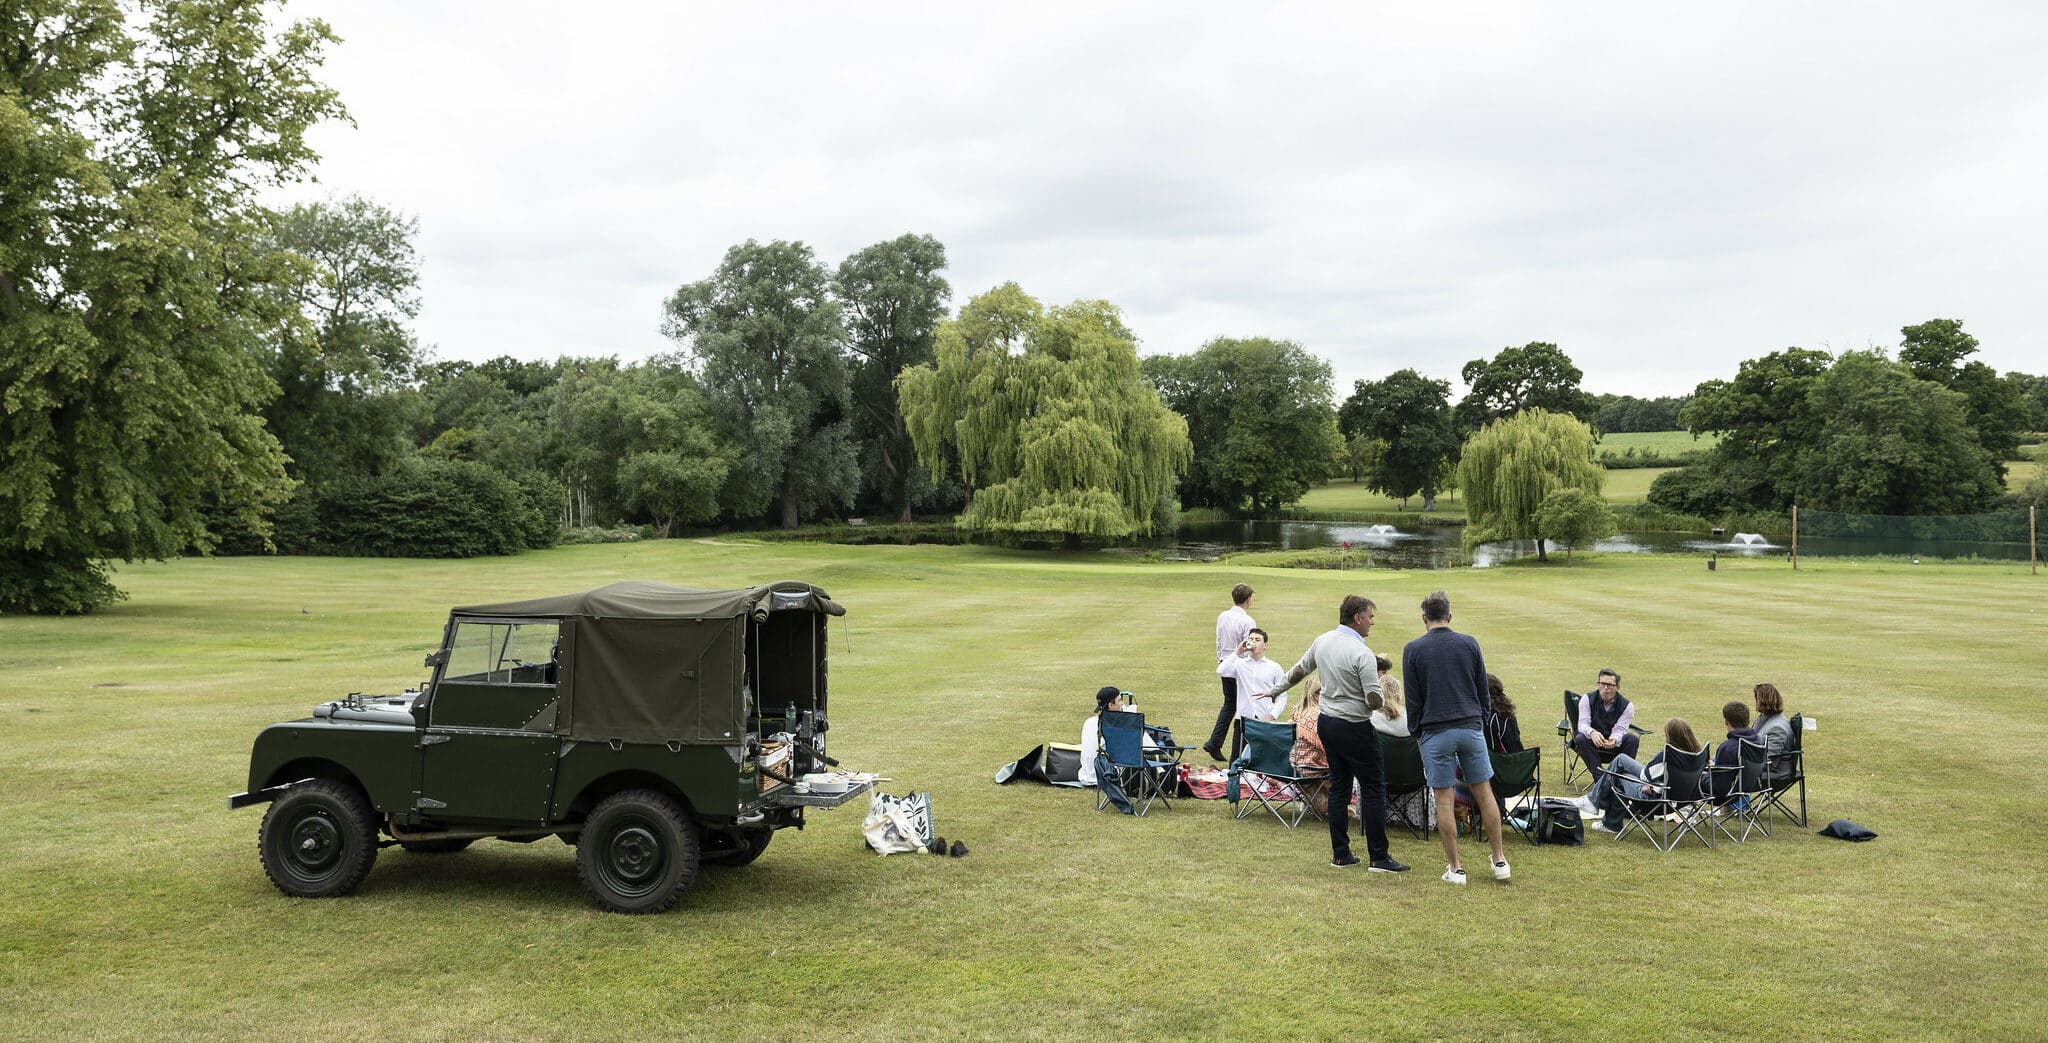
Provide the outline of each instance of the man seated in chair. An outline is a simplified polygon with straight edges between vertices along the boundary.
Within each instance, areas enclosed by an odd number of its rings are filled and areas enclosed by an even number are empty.
[[[1730,701],[1723,706],[1724,723],[1727,727],[1726,740],[1715,750],[1710,770],[1710,786],[1713,797],[1718,801],[1725,801],[1739,781],[1741,747],[1744,741],[1761,744],[1757,731],[1750,726],[1750,707],[1741,701]]]
[[[1588,767],[1603,767],[1618,756],[1636,757],[1639,747],[1639,737],[1630,730],[1635,708],[1620,691],[1620,675],[1612,669],[1602,669],[1599,673],[1595,693],[1580,700],[1576,732],[1571,743],[1573,749]]]
[[[1102,686],[1095,695],[1096,711],[1084,719],[1081,731],[1081,748],[1078,779],[1085,788],[1098,786],[1098,757],[1102,752],[1101,729],[1101,715],[1107,711],[1125,711],[1132,700],[1132,694],[1115,686]],[[1155,748],[1158,744],[1148,731],[1143,737],[1144,747]]]

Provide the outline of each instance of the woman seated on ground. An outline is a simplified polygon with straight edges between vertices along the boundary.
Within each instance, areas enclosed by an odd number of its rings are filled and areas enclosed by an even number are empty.
[[[1647,767],[1625,754],[1619,756],[1600,772],[1592,790],[1581,802],[1583,807],[1603,812],[1603,818],[1590,824],[1593,830],[1612,833],[1621,830],[1624,813],[1619,793],[1631,799],[1657,798],[1661,793],[1661,778],[1654,782]],[[1674,749],[1689,754],[1698,753],[1704,748],[1685,719],[1674,717],[1664,722],[1663,731],[1666,751]],[[1661,751],[1653,761],[1661,761],[1664,755]]]
[[[1524,749],[1514,703],[1508,696],[1500,679],[1489,672],[1486,676],[1487,700],[1483,720],[1483,726],[1486,745],[1491,752],[1504,754],[1520,752]]]
[[[1383,703],[1382,708],[1371,712],[1369,720],[1380,733],[1402,738],[1410,734],[1405,714],[1403,691],[1401,681],[1391,674],[1391,662],[1385,655],[1377,655],[1376,668],[1381,688]]]
[[[1785,753],[1789,748],[1792,740],[1792,727],[1784,712],[1782,696],[1774,684],[1765,682],[1754,685],[1753,692],[1756,715],[1754,727],[1762,742],[1766,745],[1769,756],[1774,759]]]

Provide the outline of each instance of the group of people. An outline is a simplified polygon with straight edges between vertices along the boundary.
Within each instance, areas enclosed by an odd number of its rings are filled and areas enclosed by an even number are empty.
[[[1416,736],[1447,857],[1445,882],[1466,883],[1455,827],[1456,791],[1463,791],[1484,822],[1494,878],[1507,881],[1512,874],[1502,844],[1500,810],[1489,785],[1492,773],[1489,750],[1512,752],[1521,748],[1519,729],[1501,683],[1486,671],[1478,641],[1451,628],[1450,598],[1440,590],[1420,602],[1424,633],[1403,648],[1401,682],[1392,675],[1392,662],[1367,645],[1378,607],[1364,596],[1348,595],[1339,604],[1337,626],[1316,638],[1292,669],[1283,669],[1266,655],[1269,637],[1248,614],[1254,588],[1241,582],[1232,591],[1232,605],[1218,616],[1216,652],[1223,702],[1204,751],[1217,760],[1233,760],[1243,749],[1243,719],[1276,720],[1285,712],[1288,691],[1303,684],[1303,695],[1290,716],[1297,728],[1293,762],[1302,769],[1325,768],[1330,783],[1321,809],[1329,825],[1333,867],[1366,865],[1371,872],[1400,873],[1411,869],[1392,857],[1386,834],[1386,795],[1379,735]],[[1349,808],[1355,788],[1367,843],[1367,858],[1361,859],[1350,849]]]
[[[1595,782],[1588,794],[1579,798],[1582,810],[1602,816],[1590,824],[1595,831],[1616,832],[1623,826],[1623,799],[1657,798],[1663,790],[1665,757],[1671,750],[1698,755],[1705,747],[1685,718],[1671,717],[1661,727],[1665,746],[1645,764],[1635,758],[1640,738],[1630,730],[1634,707],[1619,692],[1620,675],[1605,669],[1598,676],[1596,695],[1583,699],[1573,745],[1586,764],[1595,769]],[[1784,710],[1782,694],[1773,683],[1758,683],[1752,689],[1753,705],[1733,700],[1721,707],[1725,738],[1712,753],[1707,772],[1707,793],[1717,801],[1727,801],[1738,783],[1741,749],[1745,742],[1764,746],[1767,765],[1777,766],[1793,741],[1792,725]]]
[[[1315,809],[1328,822],[1334,867],[1365,865],[1373,872],[1398,873],[1411,869],[1392,857],[1385,828],[1389,817],[1379,735],[1416,737],[1447,862],[1442,880],[1460,886],[1468,880],[1458,842],[1457,807],[1470,807],[1489,848],[1489,870],[1498,881],[1512,878],[1503,843],[1501,805],[1492,792],[1492,756],[1524,749],[1514,705],[1499,677],[1487,672],[1478,640],[1453,628],[1449,596],[1439,589],[1419,603],[1423,633],[1403,647],[1398,678],[1389,659],[1366,644],[1378,611],[1373,600],[1354,594],[1341,599],[1336,626],[1316,638],[1291,669],[1269,657],[1270,636],[1249,614],[1255,590],[1242,582],[1231,590],[1232,605],[1216,618],[1216,669],[1223,702],[1203,750],[1216,761],[1233,761],[1244,751],[1243,721],[1291,719],[1296,728],[1292,762],[1302,772],[1326,772],[1329,788],[1315,797]],[[1662,751],[1646,764],[1638,761],[1639,737],[1632,729],[1635,706],[1621,693],[1619,673],[1600,670],[1594,693],[1581,700],[1571,745],[1596,772],[1597,783],[1582,804],[1605,815],[1593,829],[1619,830],[1622,796],[1655,796],[1662,781]],[[1716,763],[1734,764],[1743,740],[1765,743],[1772,758],[1786,750],[1792,733],[1775,685],[1755,686],[1755,723],[1746,704],[1733,701],[1722,710],[1729,736],[1715,755]],[[1100,712],[1125,709],[1130,693],[1108,686],[1097,693],[1097,714],[1083,722],[1081,782],[1096,785]],[[1696,753],[1702,747],[1685,720],[1673,717],[1664,728],[1666,748]],[[1349,816],[1355,790],[1367,846],[1364,860],[1351,851]],[[1725,796],[1733,773],[1716,772],[1715,784]],[[1287,694],[1298,685],[1302,694],[1290,713]]]

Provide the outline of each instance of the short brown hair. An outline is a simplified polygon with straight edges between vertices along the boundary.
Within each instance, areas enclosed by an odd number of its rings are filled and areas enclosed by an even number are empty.
[[[1427,595],[1421,602],[1422,615],[1425,622],[1446,622],[1451,619],[1450,601],[1446,592],[1441,589]]]
[[[1731,728],[1740,728],[1747,727],[1750,722],[1750,709],[1748,705],[1740,701],[1730,701],[1723,706],[1723,714],[1724,720]]]
[[[1339,625],[1347,624],[1359,613],[1369,611],[1376,611],[1376,606],[1371,600],[1360,595],[1353,594],[1345,597],[1340,604],[1339,617]]]
[[[1753,690],[1756,709],[1759,716],[1765,716],[1783,713],[1782,695],[1773,683],[1758,683]]]
[[[1231,595],[1234,604],[1241,606],[1251,599],[1255,592],[1251,585],[1244,583],[1238,583],[1232,588]]]

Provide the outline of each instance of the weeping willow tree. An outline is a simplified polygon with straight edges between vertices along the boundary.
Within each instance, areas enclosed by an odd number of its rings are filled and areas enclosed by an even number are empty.
[[[1153,532],[1177,510],[1173,492],[1192,455],[1185,419],[1165,407],[1141,372],[1134,340],[1116,308],[1105,301],[1083,301],[1047,310],[1012,282],[974,298],[937,331],[934,363],[905,368],[896,382],[903,413],[920,461],[936,475],[956,470],[974,492],[958,523],[968,529],[1113,537]]]
[[[1465,442],[1458,470],[1459,483],[1464,489],[1469,521],[1462,541],[1467,548],[1493,540],[1527,538],[1536,539],[1539,561],[1547,561],[1545,538],[1536,521],[1546,497],[1558,489],[1575,488],[1597,496],[1604,482],[1605,470],[1595,462],[1592,432],[1587,424],[1567,414],[1531,408],[1488,424]]]

